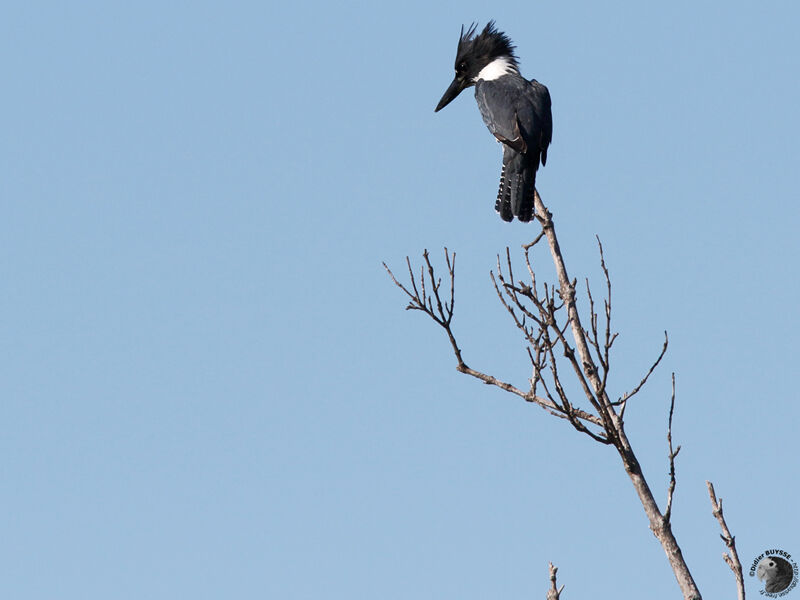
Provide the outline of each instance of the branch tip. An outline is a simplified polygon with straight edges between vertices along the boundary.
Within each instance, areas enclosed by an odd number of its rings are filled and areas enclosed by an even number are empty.
[[[712,507],[712,514],[717,520],[722,531],[720,537],[729,549],[729,553],[723,553],[723,558],[733,573],[737,587],[738,600],[745,600],[745,593],[742,566],[735,545],[735,538],[731,533],[724,518],[722,504],[722,499],[717,499],[713,485],[710,481],[706,481],[708,491]]]

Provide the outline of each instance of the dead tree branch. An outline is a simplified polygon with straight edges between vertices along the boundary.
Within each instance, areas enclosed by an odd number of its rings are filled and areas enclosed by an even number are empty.
[[[418,310],[424,313],[445,330],[457,361],[457,370],[518,396],[529,402],[539,405],[550,413],[563,418],[569,418],[565,415],[560,413],[558,407],[548,399],[537,396],[530,392],[524,392],[511,384],[500,380],[495,377],[473,369],[465,363],[451,326],[453,315],[454,301],[455,253],[450,254],[445,247],[445,256],[450,282],[450,291],[449,300],[443,299],[440,292],[442,283],[441,278],[437,278],[427,250],[423,252],[424,265],[420,270],[420,276],[416,277],[409,258],[405,257],[409,275],[409,285],[407,286],[398,281],[391,269],[384,262],[383,265],[392,280],[410,299],[405,310]],[[585,418],[591,422],[592,416],[581,412],[575,418]]]
[[[436,276],[427,251],[423,252],[423,262],[417,277],[407,256],[409,284],[399,282],[387,265],[383,264],[392,280],[410,299],[407,309],[422,311],[445,330],[456,358],[457,370],[540,406],[549,413],[567,421],[577,431],[604,445],[614,447],[647,515],[652,532],[661,544],[685,599],[700,600],[701,596],[671,529],[673,498],[677,482],[675,461],[681,447],[673,448],[672,425],[675,403],[675,380],[673,376],[667,433],[669,452],[669,481],[665,511],[661,513],[625,431],[624,414],[629,401],[641,391],[665,355],[669,340],[666,332],[660,353],[633,389],[612,401],[607,390],[612,361],[611,349],[619,333],[612,331],[612,285],[601,242],[597,238],[601,269],[605,280],[605,297],[601,305],[596,302],[586,278],[589,328],[582,326],[576,291],[576,280],[569,277],[558,241],[552,216],[536,191],[534,199],[535,217],[542,229],[533,241],[523,246],[526,278],[517,279],[508,247],[502,260],[498,254],[496,270],[489,273],[498,298],[522,337],[531,365],[531,374],[528,391],[467,366],[453,332],[455,257],[445,247],[445,257],[449,278],[449,298],[442,290],[442,280]],[[538,281],[532,254],[546,238],[557,276],[557,285]],[[580,399],[571,397],[564,379],[570,372],[577,381]],[[551,578],[556,600],[560,591],[555,588],[555,567],[551,566]]]
[[[670,522],[673,498],[676,485],[675,464],[675,460],[681,448],[680,445],[673,451],[672,436],[672,427],[675,399],[675,375],[673,372],[672,377],[672,391],[670,405],[667,436],[669,451],[669,463],[670,467],[669,476],[669,483],[666,507],[664,517],[666,522]]]
[[[562,584],[560,588],[557,585],[557,581],[556,577],[558,568],[553,565],[552,562],[549,562],[549,577],[551,585],[547,593],[546,600],[560,600],[560,595],[563,590],[565,586]]]
[[[731,533],[724,518],[722,504],[722,499],[717,500],[713,485],[710,481],[706,481],[712,508],[712,514],[718,521],[722,531],[721,537],[730,551],[730,553],[724,552],[722,557],[733,573],[736,581],[737,588],[738,600],[745,600],[745,593],[742,566],[737,553],[735,545],[735,538]]]
[[[644,376],[632,391],[626,393],[612,404],[620,406],[620,416],[623,417],[628,400],[637,394],[643,388],[650,376],[655,370],[666,353],[668,346],[668,336],[665,330],[665,339],[660,354]]]

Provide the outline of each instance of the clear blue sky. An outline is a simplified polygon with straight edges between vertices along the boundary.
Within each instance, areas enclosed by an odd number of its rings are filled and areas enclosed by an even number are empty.
[[[437,115],[432,111],[450,80],[460,24],[494,18],[517,44],[523,74],[548,84],[553,98],[554,142],[537,184],[555,218],[571,276],[601,282],[594,235],[601,236],[615,287],[616,348],[613,393],[629,391],[656,355],[666,329],[672,342],[662,368],[628,412],[628,430],[658,498],[664,500],[667,476],[665,429],[671,371],[678,377],[675,441],[681,445],[673,529],[706,599],[735,594],[706,494],[704,479],[715,481],[745,564],[766,548],[781,547],[800,556],[797,349],[800,343],[797,178],[800,161],[800,9],[796,2],[528,2],[482,3],[44,2],[7,3],[0,12],[0,118],[1,278],[0,597],[17,599],[158,598],[465,599],[544,597],[548,559],[558,564],[565,598],[676,598],[680,592],[616,456],[534,407],[458,374],[443,333],[405,305],[381,268],[428,248],[440,264],[443,245],[459,252],[455,329],[469,364],[524,386],[528,371],[525,349],[494,295],[488,276],[496,253],[532,240],[537,226],[502,223],[493,210],[501,157],[468,92]],[[541,257],[542,277],[553,274],[546,254]]]

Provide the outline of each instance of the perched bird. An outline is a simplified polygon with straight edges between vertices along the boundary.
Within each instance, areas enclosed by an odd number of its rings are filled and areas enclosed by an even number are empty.
[[[436,107],[435,113],[442,109],[468,87],[475,86],[475,95],[483,120],[490,131],[503,146],[503,162],[496,208],[503,221],[512,221],[515,216],[522,222],[530,221],[533,215],[535,179],[539,164],[545,165],[552,134],[551,99],[547,88],[534,79],[527,81],[520,73],[512,42],[504,33],[497,31],[494,21],[490,21],[477,36],[475,23],[465,33],[462,25],[455,62],[455,77]]]
[[[758,564],[757,571],[758,579],[765,582],[765,591],[769,593],[778,593],[784,590],[791,584],[793,577],[793,569],[791,564],[784,559],[777,556],[767,556]]]

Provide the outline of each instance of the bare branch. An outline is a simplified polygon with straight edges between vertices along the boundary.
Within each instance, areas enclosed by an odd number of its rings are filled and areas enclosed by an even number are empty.
[[[601,353],[598,335],[598,320],[593,297],[588,279],[587,277],[585,281],[586,287],[587,297],[589,301],[590,320],[591,328],[591,335],[588,341],[594,348],[603,369],[606,370],[606,366],[603,360],[603,354]],[[586,332],[588,336],[590,332]]]
[[[560,416],[566,417],[577,430],[590,436],[594,440],[604,444],[611,443],[608,437],[587,428],[580,420],[587,421],[595,425],[605,428],[601,419],[571,405],[560,383],[554,347],[560,341],[565,349],[564,353],[570,361],[578,378],[583,380],[584,391],[589,399],[593,400],[591,388],[583,375],[574,353],[564,335],[568,322],[559,329],[557,312],[562,308],[563,304],[557,304],[553,296],[554,290],[545,284],[545,298],[540,297],[535,283],[535,279],[528,254],[526,252],[526,262],[533,286],[529,286],[521,282],[516,287],[513,283],[513,267],[508,247],[506,253],[506,269],[509,281],[505,278],[499,255],[497,259],[497,275],[490,271],[490,276],[499,300],[507,311],[516,325],[523,333],[529,345],[527,351],[534,368],[534,375],[531,388],[533,394],[537,384],[542,384],[549,402],[555,406]],[[542,375],[546,363],[549,367],[559,400],[554,398]],[[530,300],[538,314],[526,307],[521,297]],[[537,332],[526,325],[526,316],[538,326]],[[557,337],[552,340],[549,334],[551,329]],[[521,319],[517,311],[522,315]]]
[[[411,298],[412,302],[406,307],[406,310],[411,310],[419,308],[414,302],[415,295],[410,292],[406,287],[397,280],[392,272],[384,261],[382,264],[392,280],[395,284],[398,287]],[[413,275],[412,277],[412,283],[413,281]],[[410,270],[410,263],[409,268]]]
[[[601,361],[603,365],[604,370],[601,390],[605,391],[608,375],[610,368],[610,350],[618,334],[616,333],[611,334],[611,303],[612,287],[609,272],[604,259],[603,247],[599,237],[600,236],[596,236],[599,250],[601,265],[606,282],[607,294],[604,304],[605,314],[606,319],[605,328],[604,357]]]
[[[719,522],[722,532],[720,536],[730,551],[730,554],[723,552],[723,559],[732,571],[736,580],[738,600],[745,600],[745,593],[742,566],[737,553],[735,545],[735,538],[729,530],[724,518],[722,504],[722,499],[717,500],[713,485],[710,481],[706,481],[712,508],[712,514]]]
[[[558,568],[556,567],[550,561],[549,566],[549,575],[551,586],[547,593],[546,600],[560,600],[560,595],[563,590],[565,586],[562,584],[560,588],[557,585],[557,574]]]
[[[541,240],[544,235],[544,231],[541,231],[533,241],[527,244],[522,245],[522,247],[526,252],[526,253]]]
[[[454,291],[455,269],[456,254],[453,251],[452,258],[452,262],[451,260],[446,247],[445,250],[445,255],[449,273],[450,273],[450,300],[447,323],[449,325],[452,320],[454,308]]]
[[[699,599],[701,595],[684,559],[673,533],[661,514],[630,443],[625,432],[623,419],[624,403],[618,415],[615,410],[616,404],[610,401],[592,358],[576,305],[574,284],[568,275],[557,238],[551,214],[543,203],[537,191],[534,198],[536,216],[546,235],[559,281],[559,293],[566,306],[575,344],[585,376],[591,383],[596,393],[597,408],[607,434],[617,450],[627,473],[638,495],[649,521],[651,529],[663,547],[685,600]],[[650,373],[648,373],[635,391],[641,389]],[[651,370],[661,361],[665,348]],[[614,337],[609,337],[608,346],[612,343]]]
[[[510,384],[471,368],[465,363],[451,327],[454,303],[455,253],[450,257],[449,251],[445,247],[445,255],[450,281],[450,300],[443,302],[440,294],[441,280],[437,278],[426,249],[423,253],[423,259],[425,264],[421,267],[419,289],[409,257],[406,257],[410,281],[410,289],[398,281],[391,270],[384,261],[383,265],[392,280],[411,299],[406,309],[421,310],[445,330],[457,361],[457,370],[518,396],[529,402],[536,404],[558,417],[569,419],[557,405],[549,399],[540,397],[530,392],[524,392]],[[599,425],[598,420],[590,414],[576,410],[575,417]]]
[[[437,279],[427,251],[423,253],[424,262],[417,282],[408,258],[410,285],[401,284],[384,264],[392,280],[410,299],[408,309],[423,311],[445,330],[456,358],[459,371],[538,405],[551,414],[566,420],[576,429],[600,443],[614,446],[641,502],[653,533],[662,545],[685,600],[699,600],[701,596],[681,552],[670,526],[673,499],[676,486],[675,461],[681,447],[673,448],[672,431],[675,397],[674,376],[667,433],[669,450],[670,476],[665,514],[661,513],[625,431],[623,419],[628,400],[641,390],[663,358],[668,346],[667,333],[661,352],[634,389],[612,402],[606,389],[610,367],[610,352],[618,334],[611,330],[612,286],[601,243],[598,237],[600,263],[606,282],[606,296],[603,303],[602,317],[587,281],[587,293],[591,320],[588,329],[582,326],[576,296],[576,280],[569,277],[555,231],[552,216],[536,191],[534,195],[535,217],[543,229],[532,242],[523,246],[530,283],[515,280],[510,250],[506,247],[505,268],[497,256],[497,273],[490,273],[498,298],[524,337],[532,369],[529,391],[525,392],[511,384],[471,368],[465,364],[451,328],[454,303],[454,253],[452,263],[446,248],[445,253],[450,279],[450,299],[441,298],[442,279]],[[546,238],[558,279],[557,285],[538,285],[530,252],[544,238]],[[567,361],[595,414],[580,409],[571,402],[562,381],[558,362]],[[556,587],[556,568],[551,566],[552,589],[547,600],[558,600],[561,590]],[[567,339],[569,329],[573,335]]]
[[[406,258],[410,282],[410,289],[398,281],[384,261],[383,265],[392,280],[410,299],[407,310],[419,310],[425,313],[435,322],[445,329],[457,360],[459,366],[464,364],[460,351],[451,328],[451,323],[453,315],[454,299],[455,253],[450,257],[449,251],[445,247],[445,255],[451,282],[450,288],[451,292],[450,301],[442,302],[440,293],[441,279],[436,278],[433,266],[430,262],[428,251],[424,249],[423,258],[426,264],[421,267],[419,279],[419,289],[409,257]],[[427,266],[427,280],[433,296],[429,296],[426,285],[426,270]],[[432,297],[436,302],[436,308],[434,309]]]
[[[613,403],[614,406],[621,405],[620,416],[623,417],[628,400],[637,394],[642,388],[647,381],[649,377],[654,371],[664,356],[668,347],[668,336],[665,330],[665,340],[660,353],[657,359],[651,366],[646,374],[635,388],[630,392],[623,395],[620,399]]]
[[[666,507],[664,515],[665,522],[670,522],[674,491],[676,486],[675,460],[681,448],[680,445],[673,451],[672,436],[672,427],[675,399],[675,374],[672,372],[672,390],[669,414],[668,423],[668,429],[667,436],[669,451],[669,463],[670,467],[669,478],[670,476],[668,491]]]
[[[488,385],[492,385],[520,397],[526,401],[531,403],[536,404],[554,416],[565,419],[569,419],[558,406],[548,399],[540,397],[530,393],[525,393],[511,384],[500,380],[494,377],[471,368],[464,364],[457,366],[458,371],[476,378],[482,381]],[[596,417],[582,411],[575,411],[581,414],[576,414],[577,417],[599,425],[597,421]]]
[[[576,429],[603,443],[609,443],[606,438],[586,428],[577,418],[602,427],[602,421],[597,417],[580,409],[573,408],[566,399],[565,395],[561,392],[556,369],[556,361],[551,349],[555,344],[551,342],[548,333],[549,321],[554,318],[545,302],[538,297],[535,288],[517,288],[505,281],[498,257],[498,272],[497,277],[490,271],[490,276],[499,299],[529,343],[528,352],[536,373],[532,387],[532,395],[535,384],[541,382],[548,397],[545,405],[538,401],[544,399],[531,400],[551,410],[551,413],[570,421]],[[538,357],[548,353],[551,357],[549,364],[562,401],[560,406],[554,399],[541,375],[545,361],[535,359],[531,349],[532,347]],[[517,316],[515,307],[539,325],[538,334],[534,336],[533,331],[525,325],[524,321]],[[526,308],[516,295],[518,293],[529,298],[539,310],[539,317]],[[501,291],[501,285],[503,290],[515,306],[510,305]],[[510,264],[510,255],[507,260]],[[509,272],[512,272],[509,263]]]
[[[534,241],[529,244],[523,246],[525,253],[525,259],[527,268],[531,281],[532,288],[536,289],[536,278],[535,273],[532,266],[530,256],[530,249],[541,239],[544,234],[544,230],[542,230],[537,236]]]
[[[410,279],[414,292],[414,296],[419,299],[420,297],[417,288],[409,257],[407,255],[406,262],[408,267]],[[419,302],[420,305],[424,310],[425,306],[425,300],[424,287],[423,289],[423,294]],[[421,276],[424,284],[424,275],[421,270]],[[423,251],[427,253],[427,250]]]

